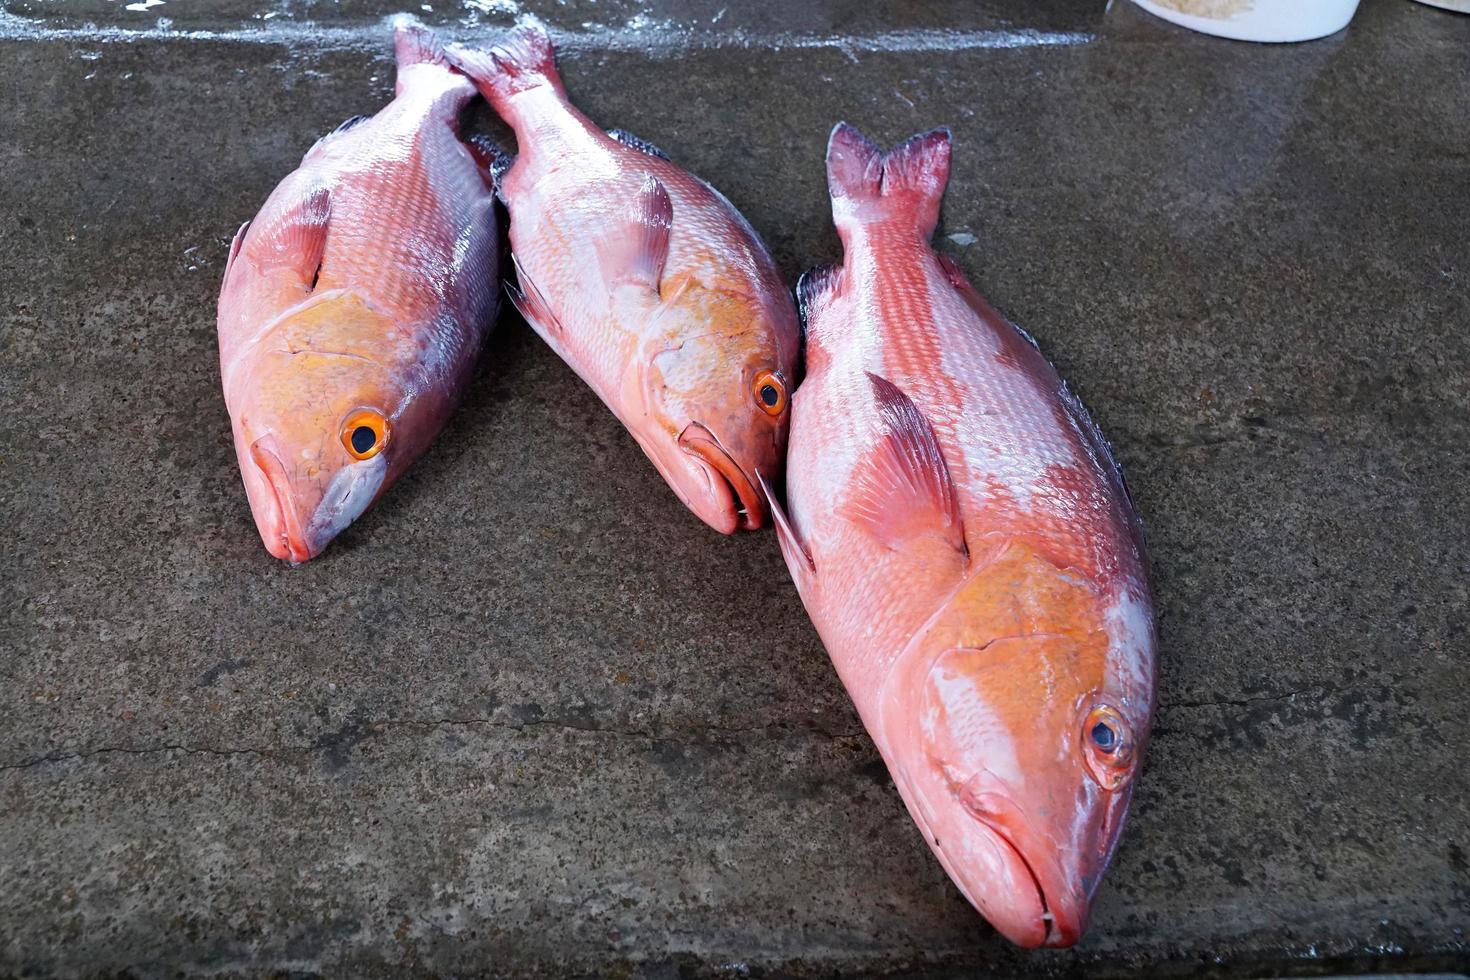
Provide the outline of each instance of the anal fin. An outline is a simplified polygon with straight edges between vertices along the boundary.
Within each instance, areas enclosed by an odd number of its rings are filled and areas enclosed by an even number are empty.
[[[855,485],[845,507],[845,516],[893,549],[918,537],[935,536],[963,556],[968,557],[957,494],[932,425],[924,414],[902,390],[886,379],[868,372],[883,431],[869,455],[859,464]]]

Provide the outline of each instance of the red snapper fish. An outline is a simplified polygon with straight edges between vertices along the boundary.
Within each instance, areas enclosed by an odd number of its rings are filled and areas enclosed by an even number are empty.
[[[952,261],[929,247],[949,171],[951,139],[947,129],[916,136],[886,155],[851,126],[840,124],[831,135],[826,163],[833,215],[844,249],[844,264],[808,272],[797,288],[807,334],[806,377],[795,396],[787,469],[787,514],[772,502],[781,548],[805,605],[912,815],[941,864],[971,903],[1009,940],[1026,947],[1073,945],[1085,931],[1093,896],[1121,832],[1154,708],[1155,630],[1139,521],[1107,444],[1086,412],[1030,338],[987,304]]]
[[[519,153],[497,183],[512,220],[509,233],[519,286],[510,296],[531,326],[589,385],[627,428],[681,500],[699,517],[723,534],[763,526],[767,510],[756,481],[778,475],[784,457],[790,389],[800,345],[798,318],[789,291],[758,235],[726,198],[645,141],[620,131],[604,132],[571,104],[556,68],[553,46],[543,26],[529,18],[488,51],[451,44],[449,59],[469,76],[516,135]]]
[[[220,365],[238,460],[257,527],[270,554],[295,564],[313,557],[375,501],[431,443],[459,400],[497,308],[498,237],[489,169],[493,149],[483,142],[462,143],[457,134],[458,112],[477,95],[472,84],[450,68],[430,31],[406,17],[394,25],[398,73],[394,100],[373,117],[357,117],[319,141],[236,236],[230,250],[218,307]]]

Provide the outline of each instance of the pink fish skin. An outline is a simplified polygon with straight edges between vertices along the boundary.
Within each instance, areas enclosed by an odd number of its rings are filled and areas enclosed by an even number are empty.
[[[451,44],[448,57],[470,77],[515,134],[520,152],[497,186],[511,216],[510,237],[520,287],[511,296],[529,323],[615,413],[686,506],[722,534],[762,527],[767,518],[758,478],[776,479],[783,463],[789,414],[788,395],[800,349],[799,325],[791,295],[759,236],[721,194],[636,137],[603,131],[571,104],[555,66],[553,46],[543,26],[529,18],[489,51]]]
[[[428,29],[405,17],[396,23],[397,81],[395,99],[372,118],[352,121],[318,142],[234,239],[217,308],[221,373],[241,473],[259,532],[270,554],[296,564],[313,557],[378,498],[430,444],[459,400],[497,308],[498,237],[488,165],[491,149],[480,143],[474,152],[457,137],[458,112],[476,95],[473,85],[450,68]]]
[[[917,825],[946,870],[971,903],[1002,933],[1023,947],[1073,945],[1086,929],[1093,896],[1121,832],[1154,709],[1155,631],[1140,526],[1107,444],[1046,358],[929,245],[949,171],[951,139],[946,129],[917,136],[887,154],[843,123],[832,134],[826,163],[834,217],[844,248],[843,266],[814,270],[797,287],[807,329],[807,375],[795,396],[787,469],[788,514],[772,504],[782,550],[801,597]]]

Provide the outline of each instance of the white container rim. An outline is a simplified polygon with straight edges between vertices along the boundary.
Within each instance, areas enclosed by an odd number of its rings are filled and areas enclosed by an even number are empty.
[[[1263,42],[1293,42],[1317,39],[1337,32],[1347,25],[1358,7],[1359,0],[1132,0],[1140,7],[1161,18],[1196,31],[1233,39]]]

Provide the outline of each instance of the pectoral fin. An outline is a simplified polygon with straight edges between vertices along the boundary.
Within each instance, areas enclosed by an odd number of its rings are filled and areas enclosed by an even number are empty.
[[[533,329],[546,341],[555,346],[564,334],[563,329],[539,288],[521,266],[516,256],[512,253],[511,258],[516,274],[516,284],[506,280],[505,290],[513,305]]]
[[[774,491],[762,474],[758,470],[756,474],[759,486],[771,510],[781,552],[799,590],[803,594],[816,573],[816,567],[810,552],[800,538]]]
[[[241,251],[246,234],[251,225],[251,221],[245,221],[237,231],[231,243],[225,267],[224,279],[228,280],[229,275],[237,257]]]
[[[916,537],[936,536],[962,555],[968,557],[956,492],[931,422],[902,390],[882,377],[868,373],[883,428],[876,443],[858,466],[855,485],[843,514],[893,549]]]
[[[657,295],[668,253],[672,222],[672,203],[664,186],[652,175],[645,177],[629,209],[627,226],[609,238],[603,247],[602,260],[604,278],[611,291],[630,284]]]
[[[242,235],[237,237],[238,248],[232,246],[232,264],[245,251],[253,264],[264,273],[283,270],[308,290],[314,288],[320,271],[326,246],[331,209],[330,191],[324,187],[317,187],[302,194],[267,224],[254,223],[247,239]]]

